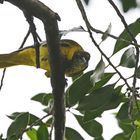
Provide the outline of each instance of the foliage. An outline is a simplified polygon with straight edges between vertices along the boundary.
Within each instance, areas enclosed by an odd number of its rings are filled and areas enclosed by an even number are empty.
[[[130,9],[135,8],[138,6],[137,1],[135,0],[128,0],[130,1],[124,0],[118,0],[121,2],[122,8],[124,12],[128,12]],[[95,1],[93,0],[83,0],[87,6],[88,4],[89,6],[90,1]]]
[[[130,79],[136,78],[136,80],[140,79],[140,66],[136,64],[138,57],[136,53],[136,47],[134,40],[128,32],[128,28],[135,38],[140,32],[140,19],[137,20],[129,25],[127,30],[126,27],[119,36],[115,44],[113,53],[107,60],[109,64],[106,64],[105,57],[101,54],[101,58],[95,69],[89,71],[79,76],[74,78],[73,83],[67,88],[65,97],[66,103],[66,110],[72,114],[85,132],[96,140],[104,140],[103,135],[103,127],[101,123],[96,120],[99,117],[106,111],[118,108],[120,110],[114,114],[119,126],[122,130],[122,132],[113,136],[111,140],[137,140],[140,136],[140,100],[138,99],[139,95],[138,88],[134,86],[134,90],[131,85],[127,84]],[[28,112],[16,112],[8,116],[9,118],[13,120],[7,131],[7,140],[15,140],[22,139],[23,134],[27,133],[26,134],[30,140],[49,140],[52,134],[53,120],[53,97],[51,93],[40,93],[31,98],[32,100],[40,103],[45,107],[43,111],[47,114],[41,118],[40,118]],[[84,140],[83,136],[79,132],[73,128],[66,127],[65,140],[70,140],[74,139],[79,140]],[[125,79],[122,74],[117,71],[117,67],[125,67],[129,69],[133,68],[134,72],[137,70],[137,72]],[[131,8],[137,6],[136,0],[132,0],[128,2],[124,0],[121,0],[122,6],[125,13]],[[113,56],[118,54],[119,51],[122,51],[123,53],[119,61],[119,66],[114,66],[110,60]],[[109,71],[108,73],[108,67],[113,65],[114,70],[113,72]],[[83,0],[88,5],[90,0]],[[114,78],[117,75],[121,76],[118,79]],[[5,140],[1,134],[0,140]],[[124,83],[119,83],[120,79],[122,79]],[[47,118],[45,122],[43,118]],[[135,45],[134,48],[130,45]],[[105,36],[107,37],[108,32]],[[78,114],[75,113],[77,110]],[[100,39],[103,41],[104,41],[104,39]]]

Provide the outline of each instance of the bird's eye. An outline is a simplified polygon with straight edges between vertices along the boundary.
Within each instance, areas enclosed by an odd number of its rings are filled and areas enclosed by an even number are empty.
[[[81,59],[85,58],[87,62],[88,60],[89,62],[90,56],[90,54],[84,51],[83,51],[76,53],[74,57],[77,59]]]
[[[79,51],[81,52],[78,52],[74,55],[73,60],[78,62],[81,63],[87,63],[89,61],[90,57],[89,53],[83,51]]]

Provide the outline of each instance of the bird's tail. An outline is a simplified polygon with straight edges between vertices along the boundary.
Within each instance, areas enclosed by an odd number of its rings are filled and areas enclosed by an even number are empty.
[[[34,64],[33,60],[31,59],[29,53],[28,55],[26,50],[21,50],[23,51],[17,51],[7,54],[0,54],[0,68],[4,68],[12,66],[21,65],[26,65],[33,66]]]

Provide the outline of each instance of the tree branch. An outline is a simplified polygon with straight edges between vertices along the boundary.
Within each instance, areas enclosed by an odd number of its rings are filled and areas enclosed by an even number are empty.
[[[20,8],[24,13],[24,11],[28,12],[31,16],[34,16],[38,18],[43,22],[46,35],[46,38],[48,46],[49,58],[49,62],[51,70],[51,83],[53,92],[54,100],[54,122],[55,136],[55,140],[63,140],[64,136],[65,122],[65,106],[64,97],[65,81],[63,63],[60,55],[59,44],[59,32],[58,27],[57,20],[60,20],[60,17],[54,12],[38,0],[5,0]]]
[[[36,31],[36,27],[33,21],[33,16],[31,16],[28,12],[24,10],[24,16],[25,16],[27,21],[29,24],[30,31],[33,37],[35,49],[36,51],[36,67],[39,68],[40,68],[40,52],[39,48],[40,44],[38,40],[37,32]]]
[[[80,0],[76,0],[77,4],[83,18],[83,20],[84,20],[86,25],[91,39],[94,44],[102,55],[103,55],[110,65],[110,66],[114,67],[113,68],[124,82],[130,91],[132,91],[132,89],[129,85],[127,81],[123,76],[118,70],[112,63],[108,57],[106,55],[100,48],[96,41],[95,40],[92,35],[92,33],[90,29],[91,27],[89,21],[88,21],[86,13],[82,4]]]
[[[135,44],[134,47],[135,45],[136,55],[136,62],[134,71],[133,82],[133,89],[132,87],[133,92],[132,90],[133,95],[132,100],[134,99],[135,102],[138,108],[137,108],[140,115],[139,105],[138,107],[137,98],[137,91],[136,87],[137,77],[138,68],[139,60],[139,46],[137,42],[137,41],[134,36],[131,32],[131,31],[128,26],[127,22],[126,22],[124,17],[121,13],[118,8],[112,0],[108,0],[109,2],[112,6],[116,12],[118,16],[121,20],[124,26],[124,27],[132,39]]]
[[[134,45],[136,50],[136,63],[134,72],[133,85],[134,90],[136,87],[135,88],[136,84],[136,79],[138,66],[139,60],[139,46],[136,39],[135,38],[128,27],[128,25],[126,21],[125,20],[125,19],[121,13],[118,8],[112,0],[108,0],[109,2],[115,10],[117,14],[120,18],[126,30],[134,42],[136,44]]]

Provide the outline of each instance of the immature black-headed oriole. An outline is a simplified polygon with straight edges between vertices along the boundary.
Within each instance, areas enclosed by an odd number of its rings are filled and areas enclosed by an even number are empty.
[[[63,60],[64,64],[63,64],[66,76],[72,77],[73,76],[85,70],[88,66],[88,62],[90,58],[90,54],[83,49],[78,43],[72,40],[66,39],[62,39],[64,40],[60,40],[60,54]],[[30,46],[13,52],[8,54],[0,54],[0,68],[4,68],[12,66],[21,65],[35,66],[36,68],[36,55],[35,48],[34,46]],[[48,50],[46,42],[43,43],[42,42],[39,48],[40,48],[40,68],[46,70],[46,74],[49,78],[50,74],[50,68],[48,60]]]

